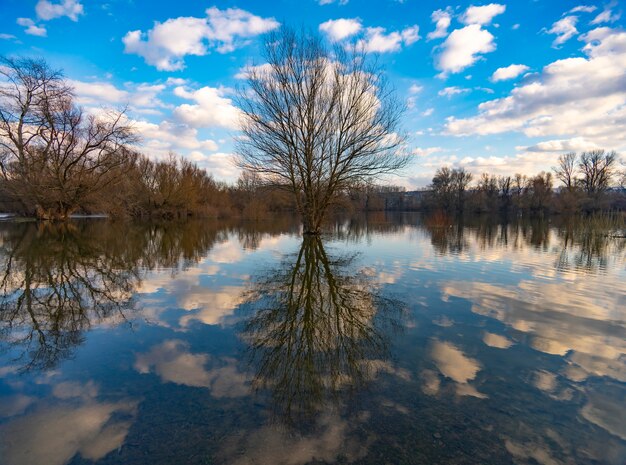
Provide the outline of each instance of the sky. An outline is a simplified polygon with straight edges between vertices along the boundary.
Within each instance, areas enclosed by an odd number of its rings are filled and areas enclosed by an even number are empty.
[[[235,91],[246,83],[242,78],[247,66],[263,64],[259,54],[264,35],[282,24],[315,30],[329,42],[344,45],[358,43],[378,58],[399,98],[407,103],[401,129],[408,134],[408,149],[412,154],[410,165],[393,182],[411,189],[425,187],[439,166],[463,167],[476,174],[534,174],[554,167],[560,153],[601,148],[617,151],[626,163],[626,38],[624,1],[512,0],[495,3],[410,0],[241,0],[237,1],[81,0],[0,0],[0,55],[42,57],[55,69],[61,69],[74,88],[78,104],[93,113],[105,108],[127,108],[127,115],[142,139],[140,151],[157,160],[172,151],[190,159],[213,174],[216,179],[233,183],[239,175],[233,163],[238,111],[233,102]]]

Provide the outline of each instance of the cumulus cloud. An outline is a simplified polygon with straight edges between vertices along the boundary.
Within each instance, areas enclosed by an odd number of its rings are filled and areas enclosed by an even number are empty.
[[[77,102],[82,105],[93,106],[128,106],[132,112],[148,114],[159,114],[158,108],[165,108],[168,106],[158,96],[166,89],[167,84],[159,83],[155,84],[145,83],[126,83],[123,88],[119,88],[110,82],[106,81],[83,81],[70,79],[68,82],[74,88]]]
[[[626,43],[626,32],[607,28],[597,28],[580,38],[586,43],[582,50],[585,56],[562,59],[549,64],[532,81],[513,89],[508,96],[481,103],[478,107],[478,115],[467,118],[448,117],[446,125],[446,133],[457,135],[478,134],[482,135],[516,131],[521,132],[530,137],[542,137],[559,135],[573,137],[584,137],[590,142],[609,148],[618,148],[626,142]]]
[[[29,18],[18,18],[16,22],[19,25],[25,27],[25,33],[31,35],[42,37],[47,37],[47,31],[45,26],[37,26],[33,20]]]
[[[443,148],[439,147],[433,147],[419,148],[419,147],[412,150],[412,153],[417,156],[424,157],[428,156],[434,153],[441,152],[443,151]]]
[[[505,12],[507,6],[499,4],[491,3],[491,4],[480,6],[469,6],[461,18],[461,22],[468,25],[472,24],[485,25],[490,24],[494,17]]]
[[[359,19],[349,18],[342,18],[334,20],[329,20],[319,25],[319,30],[324,33],[333,41],[340,41],[356,34],[361,30],[362,26]]]
[[[208,354],[199,353],[195,354],[190,352],[188,343],[180,340],[167,340],[162,343],[151,348],[149,352],[137,355],[134,367],[139,373],[146,374],[153,372],[157,374],[163,382],[167,382],[194,387],[208,388],[213,396],[218,398],[229,397],[241,397],[249,394],[248,379],[246,375],[238,370],[231,361],[227,362],[213,360]],[[214,365],[210,370],[206,367],[212,360]]]
[[[486,332],[483,335],[483,342],[487,345],[494,348],[507,349],[514,343],[504,336],[492,333]]]
[[[408,46],[414,43],[420,39],[419,32],[419,27],[415,25],[407,27],[401,30],[388,32],[384,27],[363,27],[360,19],[356,18],[343,18],[335,20],[329,20],[319,25],[319,30],[328,36],[331,41],[338,42],[345,41],[352,37],[357,37],[356,46],[365,51],[375,53],[382,53],[395,52],[401,49],[402,46]]]
[[[83,5],[77,0],[63,0],[59,3],[54,3],[48,0],[39,0],[35,8],[36,13],[39,18],[45,21],[65,16],[74,21],[78,21],[78,17],[84,13]]]
[[[450,73],[457,73],[470,66],[480,59],[482,54],[488,53],[493,51],[497,48],[494,42],[494,37],[489,31],[482,29],[480,24],[471,24],[462,28],[453,30],[442,45],[442,50],[436,60],[436,67],[441,70],[444,76]]]
[[[399,50],[403,45],[407,46],[412,44],[420,39],[419,32],[419,27],[416,25],[404,29],[400,31],[394,31],[387,33],[384,27],[371,27],[365,29],[365,36],[357,42],[357,47],[369,52],[380,53],[394,52]]]
[[[451,21],[451,14],[449,8],[445,10],[439,9],[434,11],[431,15],[431,19],[435,24],[435,30],[427,34],[427,39],[429,40],[446,37],[448,33],[448,29],[450,25]]]
[[[487,396],[477,391],[475,387],[469,385],[469,382],[475,379],[482,366],[478,361],[467,356],[458,348],[454,345],[448,342],[434,341],[431,352],[432,359],[441,373],[448,378],[452,379],[457,385],[457,394],[462,396],[467,395],[475,397],[484,398]]]
[[[547,32],[550,34],[554,34],[557,36],[553,42],[553,47],[557,47],[567,41],[578,33],[576,26],[579,17],[573,16],[567,16],[553,23],[552,27]]]
[[[192,104],[182,104],[174,109],[173,115],[176,120],[192,127],[222,127],[232,129],[236,129],[239,116],[239,110],[233,105],[232,100],[226,97],[227,90],[223,88],[217,88],[206,86],[196,90],[188,90],[183,87],[176,87],[173,92],[176,96],[196,102]]]
[[[63,0],[59,3],[54,3],[48,0],[39,0],[35,8],[37,18],[41,21],[47,21],[62,17],[67,17],[73,21],[78,21],[78,17],[84,13],[83,5],[77,0]],[[17,18],[17,24],[26,28],[24,33],[41,37],[47,37],[47,30],[45,26],[41,24],[38,25],[32,18]]]
[[[544,141],[528,147],[515,147],[521,150],[525,150],[531,152],[553,152],[574,151],[574,152],[598,149],[600,148],[598,145],[582,137],[575,137],[570,139],[552,140]]]
[[[495,82],[506,80],[513,79],[517,77],[523,73],[529,70],[528,66],[521,64],[513,64],[506,67],[499,68],[492,74],[491,79],[494,83]]]
[[[238,178],[240,171],[234,162],[236,155],[233,153],[220,152],[210,153],[195,151],[190,153],[189,158],[202,168],[206,169],[210,173],[218,179],[234,181]],[[213,309],[223,310],[227,310],[221,307]],[[235,300],[231,300],[231,303],[235,304]],[[229,310],[234,310],[234,307],[230,307]]]
[[[0,434],[3,439],[3,463],[10,465],[28,465],[36,463],[45,463],[51,465],[64,465],[78,454],[84,459],[91,461],[97,461],[123,445],[137,411],[137,401],[128,399],[112,402],[97,401],[97,390],[91,381],[85,384],[65,382],[65,386],[54,386],[53,397],[41,401],[30,400],[35,405],[27,410],[25,414],[14,417],[0,426]]]
[[[143,120],[132,120],[130,125],[144,138],[144,146],[149,149],[149,153],[157,158],[165,156],[169,151],[177,151],[181,149],[190,150],[217,150],[218,146],[213,140],[200,140],[197,129],[184,125],[165,120],[161,121],[159,124]]]
[[[248,43],[250,38],[277,28],[280,24],[273,18],[262,18],[239,8],[230,8],[223,10],[213,7],[206,10],[206,17],[201,18],[191,17],[184,17],[172,18],[162,23],[157,22],[153,28],[146,32],[140,30],[130,31],[124,36],[122,40],[125,46],[125,52],[143,57],[147,64],[154,66],[158,69],[170,71],[179,70],[185,68],[184,57],[188,55],[202,56],[208,54],[210,49],[215,49],[219,53],[228,53]]]

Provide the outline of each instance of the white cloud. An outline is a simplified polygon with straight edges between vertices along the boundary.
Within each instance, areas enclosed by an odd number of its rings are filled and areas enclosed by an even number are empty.
[[[142,120],[132,120],[131,125],[139,134],[144,140],[144,145],[148,150],[149,155],[159,158],[165,156],[169,151],[190,150],[207,150],[212,151],[217,150],[218,146],[213,140],[199,140],[197,129],[182,124],[178,124],[165,120],[162,121],[158,124]]]
[[[174,89],[174,94],[182,98],[189,100],[193,100],[195,104],[183,104],[175,108],[173,115],[176,120],[183,122],[193,127],[222,127],[232,129],[237,129],[238,125],[239,111],[232,103],[231,99],[225,97],[225,90],[222,88],[217,88],[206,86],[196,90],[190,91],[181,86]]]
[[[365,37],[361,39],[357,42],[357,47],[361,48],[367,52],[380,53],[394,52],[399,50],[403,45],[407,46],[412,44],[420,39],[419,32],[419,28],[417,25],[408,27],[401,31],[394,31],[387,33],[384,27],[371,27],[365,29]]]
[[[598,28],[580,37],[586,44],[582,50],[586,56],[575,57],[558,60],[546,66],[533,81],[512,90],[509,96],[481,103],[478,108],[478,115],[468,118],[448,118],[446,132],[453,135],[494,134],[510,131],[522,132],[529,137],[563,136],[582,137],[600,146],[617,149],[626,142],[626,32],[607,28]]]
[[[434,108],[428,108],[421,114],[424,116],[429,116],[433,114],[434,110]]]
[[[339,5],[345,5],[350,1],[348,0],[318,0],[318,3],[321,5],[327,5],[331,4],[336,3]]]
[[[580,5],[571,9],[568,13],[576,13],[580,12],[585,13],[590,13],[596,10],[598,8],[595,6],[584,5]]]
[[[454,30],[447,38],[442,46],[442,51],[436,61],[437,68],[442,71],[444,76],[450,73],[457,73],[470,66],[480,59],[481,54],[492,52],[497,48],[494,42],[494,37],[489,31],[482,29],[479,24],[472,24],[459,29]]]
[[[439,9],[434,11],[431,15],[431,19],[436,25],[435,30],[431,32],[427,35],[427,39],[430,40],[447,36],[448,32],[448,28],[451,22],[451,14],[448,8],[445,10]]]
[[[521,64],[513,64],[506,67],[499,68],[492,74],[491,79],[494,82],[502,81],[504,80],[513,79],[517,77],[521,74],[529,70],[528,66]]]
[[[122,447],[137,412],[137,401],[125,400],[114,402],[101,402],[84,390],[78,398],[70,399],[48,399],[38,402],[23,415],[15,417],[0,426],[0,433],[3,439],[3,463],[10,465],[28,465],[38,463],[53,465],[64,465],[78,454],[84,459],[96,462],[111,452]]]
[[[48,0],[39,0],[35,8],[37,17],[45,21],[61,17],[66,16],[73,21],[78,21],[78,17],[84,13],[83,5],[77,0],[63,0],[59,3],[53,3]]]
[[[240,171],[234,162],[237,156],[233,153],[218,152],[214,153],[206,153],[198,151],[190,152],[190,159],[196,163],[200,167],[205,169],[218,179],[233,182],[239,177]],[[218,309],[214,305],[213,310]],[[235,308],[232,306],[231,310]]]
[[[505,12],[507,6],[499,4],[491,3],[491,4],[480,6],[469,6],[461,18],[461,22],[468,25],[474,24],[481,25],[489,25],[494,17]]]
[[[612,23],[618,20],[622,16],[618,12],[614,14],[610,8],[605,8],[602,13],[598,14],[590,23],[593,24]]]
[[[130,83],[126,83],[122,89],[107,81],[91,81],[93,82],[74,80],[69,79],[68,82],[74,88],[77,102],[82,105],[95,107],[128,106],[128,110],[132,113],[151,114],[160,114],[160,109],[169,107],[158,97],[166,88],[168,84]]]
[[[514,343],[507,338],[501,335],[496,334],[487,332],[483,333],[483,341],[487,346],[503,349],[507,349]]]
[[[218,43],[217,52],[224,53],[232,51],[238,47],[238,38],[250,38],[265,33],[278,27],[279,23],[273,18],[262,18],[240,9],[236,8],[231,8],[224,10],[220,10],[216,7],[212,7],[207,10],[209,30],[209,34],[207,38]]]
[[[470,89],[457,87],[458,86],[449,86],[451,87],[446,87],[438,92],[439,97],[440,96],[445,96],[449,98],[454,95],[470,92]]]
[[[230,52],[246,44],[248,39],[276,28],[280,24],[273,18],[263,18],[237,8],[231,8],[223,10],[213,7],[206,10],[207,16],[203,18],[189,17],[181,17],[169,19],[162,23],[157,22],[154,27],[145,33],[140,30],[130,31],[122,38],[125,48],[125,52],[142,56],[147,63],[154,66],[158,69],[167,71],[180,70],[184,68],[184,57],[188,55],[202,56],[207,54],[211,48],[220,53]]]
[[[12,34],[0,33],[0,39],[3,40],[12,40],[17,38],[13,35]]]
[[[338,42],[345,41],[351,37],[357,36],[356,46],[360,49],[372,53],[382,53],[395,52],[401,49],[402,46],[408,46],[414,43],[420,39],[419,32],[419,28],[417,25],[409,26],[402,30],[387,32],[385,28],[381,27],[371,27],[363,28],[361,20],[357,18],[342,18],[335,20],[329,20],[319,25],[319,30],[326,34],[331,41]]]
[[[319,30],[325,33],[333,41],[340,41],[356,34],[361,30],[362,26],[359,19],[349,18],[342,18],[334,20],[329,20],[319,25]]]
[[[482,366],[478,361],[467,356],[459,349],[454,345],[448,342],[435,341],[432,346],[431,355],[434,362],[441,373],[448,378],[452,379],[457,385],[457,394],[462,396],[467,395],[482,398],[487,396],[480,393],[468,383],[475,379]]]
[[[423,86],[418,85],[416,84],[412,84],[409,89],[409,93],[412,95],[418,94],[419,93],[423,90]]]
[[[552,140],[544,141],[528,147],[516,147],[516,149],[532,152],[552,152],[575,151],[573,152],[592,150],[601,148],[598,145],[582,137],[575,137],[570,139]]]
[[[425,157],[430,155],[434,153],[442,152],[443,148],[439,147],[435,147],[419,148],[419,147],[412,150],[412,153],[417,156],[421,157]]]
[[[162,343],[151,348],[150,352],[143,354],[137,354],[134,367],[140,374],[147,374],[153,371],[160,377],[163,382],[167,382],[194,387],[207,387],[215,398],[231,397],[241,397],[249,394],[247,375],[238,371],[232,362],[215,366],[210,370],[205,367],[211,360],[210,355],[200,353],[194,354],[189,351],[189,346],[186,342],[179,340],[167,340]]]
[[[259,73],[267,78],[271,78],[272,67],[269,63],[265,63],[260,65],[248,65],[243,67],[233,76],[237,79],[248,79],[252,71]]]
[[[37,26],[33,20],[29,18],[17,18],[17,24],[26,28],[24,32],[27,34],[42,37],[47,37],[47,31],[44,26]]]
[[[553,42],[553,48],[566,42],[572,37],[578,33],[578,31],[576,28],[576,24],[579,18],[575,16],[566,16],[553,24],[551,29],[547,31],[549,34],[553,34],[558,35]]]

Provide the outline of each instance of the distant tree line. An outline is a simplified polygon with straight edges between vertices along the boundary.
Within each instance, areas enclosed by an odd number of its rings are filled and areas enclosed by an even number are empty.
[[[483,213],[506,213],[512,211],[534,213],[563,212],[571,213],[626,209],[626,192],[624,188],[624,174],[619,171],[616,152],[601,150],[594,150],[577,154],[573,152],[561,155],[553,172],[542,172],[534,176],[527,176],[518,173],[512,176],[500,176],[484,173],[473,183],[474,179],[473,175],[462,168],[441,167],[437,170],[420,207],[427,210],[437,209],[452,213],[472,212]]]

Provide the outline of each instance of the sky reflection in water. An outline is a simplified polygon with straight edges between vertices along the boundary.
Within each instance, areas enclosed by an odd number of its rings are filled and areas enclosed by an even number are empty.
[[[605,232],[571,222],[437,224],[413,215],[371,217],[338,222],[322,240],[300,238],[296,223],[288,219],[257,225],[198,223],[139,226],[90,221],[55,227],[23,223],[0,223],[0,260],[3,296],[0,313],[0,460],[1,464],[166,463],[302,464],[307,463],[382,463],[623,464],[626,458],[626,240],[607,238]]]

